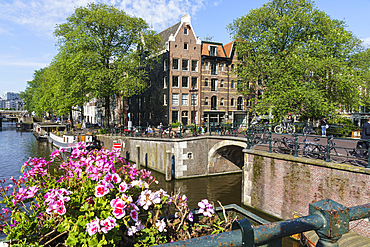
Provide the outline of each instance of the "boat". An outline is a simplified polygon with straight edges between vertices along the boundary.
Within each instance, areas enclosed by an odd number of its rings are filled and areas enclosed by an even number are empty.
[[[75,135],[70,133],[66,133],[61,135],[57,133],[50,132],[48,136],[47,137],[48,140],[51,144],[59,149],[60,148],[67,149],[68,152],[71,152],[73,147],[77,147],[78,143],[81,142],[85,142],[89,144],[94,146],[93,137],[92,135],[87,135],[83,134]]]
[[[55,131],[57,130],[62,131],[66,129],[66,125],[58,124],[59,123],[43,122],[36,122],[38,123],[33,123],[33,133],[37,140],[42,141],[46,141],[48,140],[48,136],[50,132]]]

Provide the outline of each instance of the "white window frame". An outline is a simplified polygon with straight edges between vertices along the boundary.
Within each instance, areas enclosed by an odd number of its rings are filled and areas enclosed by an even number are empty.
[[[175,70],[179,70],[179,58],[172,58],[172,63],[173,61],[172,66],[172,69]],[[177,68],[174,68],[175,62],[174,61],[177,60]]]
[[[198,77],[191,77],[191,89],[193,86],[193,78],[197,79],[196,80],[196,86],[193,88],[198,88]]]
[[[185,71],[189,71],[189,59],[182,59],[182,70]],[[186,61],[186,67],[183,66],[185,61]]]
[[[224,98],[221,98],[220,101],[220,106],[224,106]]]
[[[166,106],[167,106],[168,102],[167,101],[167,95],[166,94],[162,95],[164,96],[163,99],[164,100],[163,105]]]
[[[192,69],[193,72],[198,72],[198,60],[192,60],[192,66],[191,70]],[[193,65],[195,61],[195,66],[194,66]],[[195,67],[195,69],[192,68],[194,67]]]
[[[177,93],[173,93],[172,96],[172,105],[175,106],[179,106],[179,94]]]
[[[209,69],[209,62],[205,62],[205,70],[208,71]]]
[[[164,69],[164,71],[167,71],[168,68],[167,63],[167,59],[165,59],[163,63]]]
[[[188,106],[189,104],[189,94],[182,94],[182,105],[184,106]]]
[[[184,35],[188,35],[188,28],[186,27],[184,27]]]
[[[175,88],[179,88],[179,76],[174,76],[176,75],[172,76],[172,87]],[[177,77],[177,86],[174,86],[174,78]]]
[[[182,88],[189,88],[189,77],[187,76],[182,76],[181,85]],[[187,86],[183,86],[184,78],[187,78]]]
[[[163,88],[166,89],[168,84],[168,77],[166,76],[164,76],[163,84]]]

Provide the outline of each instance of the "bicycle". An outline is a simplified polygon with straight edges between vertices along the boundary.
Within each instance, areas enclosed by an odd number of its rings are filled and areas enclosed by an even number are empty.
[[[334,137],[331,135],[328,140],[328,146],[326,145],[321,145],[318,143],[320,140],[319,138],[315,138],[313,139],[316,143],[306,145],[305,149],[303,151],[306,157],[314,159],[319,159],[317,158],[325,159],[327,155],[328,149],[329,148],[330,161],[337,163],[344,163],[347,161],[348,157],[348,153],[347,149],[341,147],[337,147],[335,142],[333,141]]]
[[[267,143],[269,138],[269,134],[268,127],[266,126],[260,126],[252,125],[248,130],[244,132],[244,136],[247,137],[249,133],[249,136],[252,140],[252,145],[263,144]]]
[[[306,135],[313,134],[315,133],[315,129],[314,131],[313,126],[312,124],[309,124],[305,126],[302,131],[304,135],[305,134]]]
[[[280,154],[293,154],[295,150],[295,147],[298,136],[292,138],[288,138],[282,135],[281,140],[275,139],[273,141],[273,151]],[[297,150],[299,149],[299,145],[297,142]]]
[[[353,151],[349,151],[349,154],[354,157],[353,158],[354,163],[358,166],[367,167],[368,165],[368,161],[369,157],[368,153],[368,149],[366,149],[366,146],[363,141],[359,141]]]
[[[274,131],[275,133],[280,134],[281,134],[285,131],[286,133],[291,134],[295,133],[295,126],[292,124],[288,123],[284,124],[282,123],[280,124],[275,126]]]

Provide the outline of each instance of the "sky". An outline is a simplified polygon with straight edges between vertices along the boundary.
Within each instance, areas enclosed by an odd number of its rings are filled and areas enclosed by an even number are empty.
[[[226,28],[234,20],[247,14],[252,10],[263,6],[268,0],[101,0],[97,1],[91,0],[0,0],[0,97],[6,92],[17,92],[24,91],[27,86],[27,82],[33,79],[34,71],[47,66],[58,52],[53,32],[56,25],[66,22],[66,18],[73,13],[76,7],[83,6],[90,2],[100,2],[116,6],[131,15],[143,18],[152,26],[154,30],[159,32],[179,22],[182,15],[188,14],[192,17],[191,22],[195,34],[201,38],[210,37],[216,42],[228,43],[232,40]],[[342,20],[346,22],[348,30],[352,32],[366,43],[370,45],[370,29],[368,25],[370,21],[370,0],[316,0],[315,4],[317,8],[323,11],[333,19]]]

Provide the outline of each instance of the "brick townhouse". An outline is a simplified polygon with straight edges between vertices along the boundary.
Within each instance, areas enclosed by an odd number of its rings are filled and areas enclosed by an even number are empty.
[[[242,95],[237,92],[237,77],[231,72],[237,61],[233,41],[225,46],[221,43],[202,41],[195,34],[190,21],[191,17],[187,14],[181,17],[181,21],[158,34],[162,37],[164,50],[160,54],[156,63],[149,68],[149,77],[148,86],[146,90],[129,99],[129,111],[134,125],[144,125],[148,123],[155,126],[161,123],[165,125],[179,121],[185,124],[192,123],[194,116],[197,124],[204,122],[214,125],[220,122],[246,123],[246,101]]]

